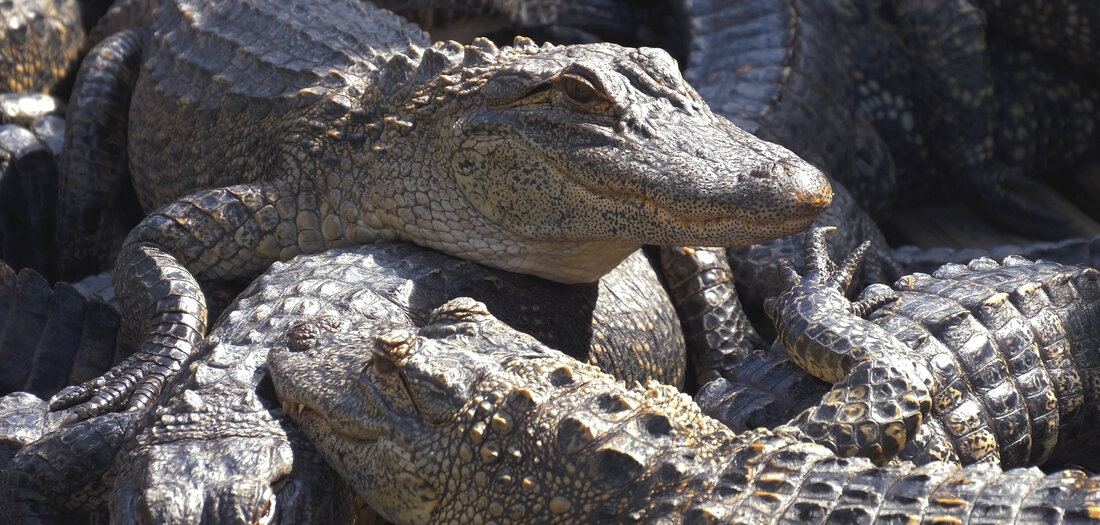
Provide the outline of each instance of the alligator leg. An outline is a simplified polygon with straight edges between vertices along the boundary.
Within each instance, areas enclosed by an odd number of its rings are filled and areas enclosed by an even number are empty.
[[[693,247],[661,247],[660,252],[662,273],[680,318],[690,358],[693,364],[697,385],[702,385],[721,376],[723,370],[736,367],[755,348],[762,348],[764,343],[747,318],[738,298],[731,269],[724,249]]]
[[[91,51],[80,69],[67,117],[66,139],[59,161],[58,218],[55,236],[57,249],[56,278],[72,281],[108,268],[110,255],[131,224],[122,224],[116,211],[120,204],[119,193],[128,187],[127,122],[132,89],[137,77],[142,57],[142,50],[147,34],[144,30],[135,29],[112,35]],[[133,198],[130,207],[136,207],[137,200]]]
[[[813,440],[829,446],[843,455],[863,455],[878,463],[889,460],[904,448],[930,414],[935,387],[930,372],[917,366],[907,346],[877,326],[863,321],[860,311],[880,306],[893,298],[879,297],[865,303],[850,303],[843,295],[868,243],[848,257],[838,269],[829,258],[824,238],[827,228],[814,228],[806,238],[807,270],[804,279],[787,263],[780,266],[789,290],[766,305],[777,325],[778,339],[785,346],[792,361],[819,378],[835,385],[819,404],[806,410],[791,422]]]
[[[785,349],[778,342],[769,351],[757,350],[752,352],[734,368],[723,371],[723,376],[701,386],[694,400],[707,415],[716,419],[737,432],[758,428],[774,428],[788,423],[825,394],[831,386],[806,372],[788,359]]]
[[[318,201],[305,185],[294,187],[296,197],[282,198],[281,185],[269,182],[200,191],[164,207],[147,217],[133,230],[121,249],[114,277],[124,322],[139,342],[137,352],[99,378],[62,390],[50,403],[54,410],[81,403],[72,416],[80,420],[124,406],[140,410],[150,405],[166,383],[193,355],[207,328],[206,300],[192,272],[210,279],[232,280],[258,274],[273,262],[324,247],[319,224],[309,219],[319,217]]]

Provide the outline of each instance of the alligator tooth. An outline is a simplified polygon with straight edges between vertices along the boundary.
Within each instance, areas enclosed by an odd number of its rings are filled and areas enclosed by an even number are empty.
[[[280,403],[283,412],[287,414],[295,413],[299,414],[303,411],[304,407],[302,404],[294,403],[285,401],[281,401]]]

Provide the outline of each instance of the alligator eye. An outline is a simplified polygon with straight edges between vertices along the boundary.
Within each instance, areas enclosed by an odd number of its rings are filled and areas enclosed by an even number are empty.
[[[587,80],[580,76],[567,74],[562,76],[562,88],[564,92],[569,98],[578,103],[584,105],[590,104],[599,99],[603,98],[594,86]]]

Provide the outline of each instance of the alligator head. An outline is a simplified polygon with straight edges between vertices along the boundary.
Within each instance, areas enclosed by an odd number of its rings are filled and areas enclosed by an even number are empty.
[[[274,347],[268,358],[269,370],[284,409],[331,463],[372,507],[392,521],[427,523],[442,504],[440,481],[446,478],[443,465],[431,456],[446,445],[457,422],[479,378],[471,374],[472,364],[461,362],[443,352],[426,351],[423,346],[447,343],[417,336],[415,329],[393,327],[376,337],[363,330],[347,330],[343,324],[327,317],[301,323],[288,332],[286,345]]]
[[[451,522],[472,515],[499,515],[517,522],[538,522],[575,516],[589,499],[617,509],[636,492],[627,480],[644,466],[629,456],[638,450],[620,449],[610,437],[602,444],[592,442],[618,426],[590,423],[585,410],[606,410],[620,424],[659,391],[633,391],[598,370],[541,345],[490,316],[481,303],[460,297],[435,310],[430,324],[418,330],[371,321],[352,330],[324,320],[309,321],[290,330],[285,345],[277,345],[268,355],[269,370],[284,410],[361,497],[386,518],[399,523]],[[690,399],[684,396],[679,404],[666,400],[667,406],[692,412]],[[587,449],[593,457],[579,460],[574,451]],[[658,416],[661,428],[678,425]],[[569,469],[578,470],[568,482],[561,481]]]
[[[564,282],[593,282],[642,244],[727,246],[757,243],[803,230],[831,203],[832,190],[821,172],[781,146],[759,140],[713,112],[681,77],[675,61],[663,50],[625,48],[611,44],[539,47],[520,37],[513,46],[498,49],[483,38],[468,46],[441,43],[425,50],[417,66],[403,55],[387,64],[375,94],[407,113],[406,120],[382,122],[378,140],[372,141],[375,166],[401,164],[432,171],[431,212],[401,210],[414,206],[410,197],[399,194],[393,214],[403,221],[382,221],[407,233],[398,235],[449,253],[496,267],[533,274]],[[415,161],[397,157],[409,144],[425,144]],[[409,89],[394,88],[393,71],[405,68],[400,81],[417,87]]]

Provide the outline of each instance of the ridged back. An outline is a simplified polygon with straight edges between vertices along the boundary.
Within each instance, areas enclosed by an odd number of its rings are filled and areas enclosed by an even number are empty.
[[[997,450],[1001,465],[1042,464],[1058,444],[1064,451],[1067,442],[1085,442],[1096,430],[1087,430],[1085,422],[1096,421],[1098,401],[1095,385],[1100,376],[1097,342],[1100,335],[1100,295],[1095,270],[1043,262],[1034,263],[1020,258],[1008,258],[1002,266],[989,259],[978,259],[968,266],[948,265],[933,274],[915,274],[899,280],[893,287],[901,292],[899,301],[870,315],[871,320],[926,356],[941,386],[932,405],[947,437],[967,462],[980,460]]]
[[[231,2],[194,0],[162,3],[158,9],[154,29],[159,49],[150,59],[150,68],[167,91],[182,98],[202,98],[212,88],[211,81],[233,93],[268,99],[274,96],[293,96],[301,89],[315,85],[335,70],[343,75],[369,79],[386,59],[399,52],[416,55],[430,43],[422,31],[393,14],[359,1],[347,0],[301,3],[290,3],[267,0],[242,0]]]

